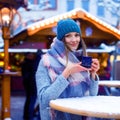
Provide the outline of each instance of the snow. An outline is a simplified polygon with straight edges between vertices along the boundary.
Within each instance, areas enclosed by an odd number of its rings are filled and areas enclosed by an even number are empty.
[[[116,96],[86,96],[88,97],[74,98],[62,99],[52,100],[50,103],[51,106],[56,105],[56,109],[61,107],[62,107],[69,109],[68,111],[73,110],[79,111],[79,112],[81,111],[85,113],[85,111],[87,115],[89,113],[91,114],[95,114],[92,116],[97,117],[99,114],[99,116],[103,116],[102,115],[106,117],[111,118],[109,117],[113,118],[117,116],[118,119],[118,115],[120,119],[120,97]],[[55,107],[54,108],[55,110]]]
[[[119,87],[120,89],[120,80],[111,80],[113,81],[107,80],[101,80],[103,81],[99,81],[99,85],[106,86],[111,87],[109,86],[114,87]]]

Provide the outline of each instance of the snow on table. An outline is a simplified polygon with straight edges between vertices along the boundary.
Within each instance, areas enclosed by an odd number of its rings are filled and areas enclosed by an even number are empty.
[[[50,106],[54,109],[59,110],[65,112],[81,115],[89,116],[93,117],[110,118],[118,118],[116,119],[120,118],[120,97],[116,96],[86,96],[88,97],[75,98],[71,98],[51,100],[50,102]]]

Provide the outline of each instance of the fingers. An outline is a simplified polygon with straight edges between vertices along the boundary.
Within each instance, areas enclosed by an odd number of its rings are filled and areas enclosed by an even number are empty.
[[[95,73],[96,72],[100,69],[100,64],[98,60],[99,59],[92,59],[92,69]]]

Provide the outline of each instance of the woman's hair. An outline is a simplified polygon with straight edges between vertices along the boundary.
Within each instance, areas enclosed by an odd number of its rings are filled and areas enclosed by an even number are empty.
[[[87,56],[86,47],[86,45],[84,41],[80,35],[80,42],[78,48],[79,49],[83,48],[82,49],[82,54],[83,56]]]

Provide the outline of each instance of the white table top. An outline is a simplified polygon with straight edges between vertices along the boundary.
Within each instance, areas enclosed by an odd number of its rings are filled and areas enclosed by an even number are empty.
[[[114,87],[120,88],[120,80],[101,80],[103,81],[99,81],[99,85],[101,86]]]
[[[71,98],[61,99],[51,100],[50,103],[50,107],[57,110],[70,113],[81,115],[89,116],[93,117],[106,118],[113,118],[117,119],[119,118],[120,120],[120,97],[114,96],[86,96],[88,97],[75,98]]]

